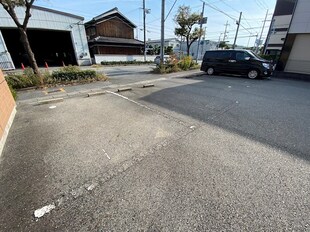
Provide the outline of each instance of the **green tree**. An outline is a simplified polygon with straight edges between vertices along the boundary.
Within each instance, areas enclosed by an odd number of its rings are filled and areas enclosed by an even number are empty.
[[[154,55],[154,47],[151,45],[149,45],[147,50],[147,54],[150,55]]]
[[[171,46],[167,46],[169,47],[164,47],[164,53],[170,55],[173,53],[173,47]]]
[[[229,49],[230,48],[228,44],[227,45],[225,41],[221,41],[218,46],[220,48],[225,49]]]
[[[0,0],[0,3],[10,16],[13,20],[16,25],[20,35],[20,40],[24,48],[24,49],[28,56],[30,65],[33,70],[33,72],[39,76],[41,84],[43,84],[43,80],[41,75],[40,74],[36,60],[33,52],[30,45],[27,33],[27,28],[29,20],[31,16],[31,14],[30,10],[35,0]],[[24,7],[25,9],[25,16],[22,23],[20,20],[17,16],[15,10],[16,7]]]
[[[178,26],[175,30],[175,35],[181,37],[185,38],[185,39],[187,46],[187,55],[189,55],[191,46],[204,32],[203,30],[196,27],[194,28],[195,24],[199,23],[201,19],[201,15],[197,13],[192,13],[190,7],[188,6],[180,6],[178,10],[178,12],[175,16],[175,21],[178,25]]]
[[[159,55],[160,53],[160,46],[156,45],[155,45],[154,49],[154,53],[155,55]]]

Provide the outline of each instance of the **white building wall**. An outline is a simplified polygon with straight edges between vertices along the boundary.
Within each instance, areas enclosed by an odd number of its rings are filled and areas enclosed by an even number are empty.
[[[203,57],[206,51],[210,50],[214,50],[217,49],[218,42],[207,40],[202,40],[200,42],[198,54],[198,60],[202,60]],[[191,45],[190,50],[190,54],[195,60],[197,57],[197,55],[198,41],[196,41]],[[186,42],[183,42],[180,49],[182,54],[186,55],[186,53],[187,47]]]
[[[279,16],[274,16],[274,18],[273,29],[278,28],[289,28],[290,23],[292,16],[293,15],[281,15]]]
[[[28,24],[28,28],[33,29],[44,29],[66,31],[70,31],[72,40],[76,56],[77,62],[80,65],[91,65],[91,59],[88,47],[85,29],[82,20],[79,18],[68,15],[61,14],[57,13],[34,8],[31,11],[31,17]],[[0,28],[17,28],[14,22],[5,10],[0,6],[0,13],[1,17],[0,24]],[[15,10],[20,22],[24,22],[23,21],[25,14],[25,8],[17,7]],[[0,46],[0,53],[4,52],[3,47]]]
[[[270,37],[269,42],[269,44],[282,44],[283,46],[287,33],[287,31],[279,31],[277,32],[273,32]]]
[[[268,43],[268,45],[276,44],[280,44],[281,46],[276,47],[272,46],[267,46],[267,49],[276,50],[281,50],[288,32],[288,30],[292,16],[293,15],[283,15],[279,16],[274,16],[273,19],[274,20],[272,24],[271,32],[270,37]],[[287,31],[277,31],[275,30],[280,28],[282,29],[285,28],[287,29]]]
[[[170,46],[174,47],[173,48],[173,52],[178,55],[187,55],[187,46],[185,41],[181,42],[177,39],[173,38],[174,39],[165,39],[165,47]],[[198,55],[198,59],[201,60],[207,50],[213,50],[217,49],[217,42],[208,40],[202,40],[200,45],[199,48]],[[191,45],[190,50],[190,54],[195,60],[197,56],[197,51],[198,41],[196,41]],[[160,40],[150,40],[146,43],[155,47],[157,44],[160,48],[161,44]]]
[[[112,55],[94,54],[94,63],[97,64],[101,64],[101,62],[105,62],[120,61],[124,62],[129,61],[144,61],[144,56],[142,55]],[[156,55],[147,55],[146,58],[147,61],[154,61]]]
[[[295,39],[294,44],[290,53],[289,58],[285,67],[285,71],[288,72],[310,74],[310,45],[309,47],[310,39],[310,34],[298,34]]]
[[[308,0],[298,0],[297,5],[295,9],[294,15],[292,21],[290,28],[289,33],[310,33],[310,1]]]
[[[180,41],[175,38],[171,38],[173,39],[165,39],[164,45],[165,47],[172,46],[174,48],[179,46],[180,42]],[[148,45],[152,45],[153,47],[158,46],[160,47],[161,45],[161,41],[159,40],[148,40],[147,43]]]
[[[310,45],[309,47],[310,41],[310,0],[298,0],[294,13],[289,31],[289,34],[297,34],[292,48],[288,59],[285,68],[285,72],[292,72],[297,73],[310,74]]]

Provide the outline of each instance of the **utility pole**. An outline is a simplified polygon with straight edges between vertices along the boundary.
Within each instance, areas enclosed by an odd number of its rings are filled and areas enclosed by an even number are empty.
[[[164,38],[165,28],[165,0],[162,0],[161,19],[161,40],[160,57],[160,63],[163,64],[164,62],[164,44],[165,36]]]
[[[204,27],[204,35],[203,39],[205,40],[206,36],[206,31],[207,27]]]
[[[240,24],[242,15],[242,12],[240,12],[239,20],[236,22],[237,26],[236,34],[235,37],[233,45],[233,47],[231,48],[235,49],[236,42],[238,34]]]
[[[253,46],[253,50],[251,51],[255,52],[256,50],[257,43],[258,39],[258,34],[256,34],[255,39],[254,45]]]
[[[248,49],[251,37],[252,36],[249,36],[247,45],[247,49]]]
[[[204,53],[204,47],[206,46],[204,46],[206,43],[205,39],[206,37],[206,31],[207,27],[204,27],[204,35],[203,40],[204,42],[202,46],[201,53],[201,57],[203,57]]]
[[[227,21],[225,25],[225,29],[224,33],[223,42],[225,42],[227,35],[228,31],[227,33],[227,26],[229,26],[228,21]]]
[[[202,30],[203,22],[204,9],[205,7],[205,2],[203,2],[202,13],[201,11],[200,22],[200,31]],[[201,35],[200,35],[198,40],[196,58],[196,63],[198,63],[199,49],[201,39]]]
[[[147,33],[146,28],[146,14],[149,14],[150,13],[150,9],[146,9],[145,6],[145,0],[143,0],[143,23],[144,39],[144,61],[146,61],[146,49],[147,51],[146,46],[146,31]]]
[[[218,42],[218,47],[217,45],[218,49],[217,49],[218,51],[220,47],[219,47],[221,40],[221,36],[223,33],[221,31]]]
[[[144,62],[146,62],[146,11],[145,4],[145,0],[143,0],[143,24],[144,40]]]
[[[273,33],[274,27],[273,29],[275,20],[276,19],[272,19],[268,34],[266,40],[264,47],[263,54],[265,54],[268,46],[271,35],[272,31]]]
[[[258,53],[259,49],[259,47],[262,36],[265,26],[266,20],[267,20],[268,12],[270,10],[267,9],[266,15],[264,20],[261,32],[257,45],[256,49],[256,53]]]

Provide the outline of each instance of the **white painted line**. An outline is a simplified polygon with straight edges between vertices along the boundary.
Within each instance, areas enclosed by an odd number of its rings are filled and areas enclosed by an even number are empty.
[[[111,159],[107,153],[104,149],[102,149],[104,153],[110,161],[110,159]]]
[[[126,97],[117,93],[109,91],[106,92],[112,94],[113,94],[117,96],[121,97],[127,100],[128,100],[130,99]]]
[[[108,91],[106,91],[106,92],[117,96],[127,100],[146,109],[151,110],[151,108],[147,107],[147,106],[135,101],[128,98],[120,94],[114,92]]]
[[[93,184],[92,184],[88,187],[87,188],[88,191],[92,191],[96,186]]]
[[[35,210],[34,215],[36,218],[40,218],[44,216],[45,214],[50,212],[51,210],[55,209],[55,205],[54,204],[50,204],[50,205],[45,206],[39,209]]]

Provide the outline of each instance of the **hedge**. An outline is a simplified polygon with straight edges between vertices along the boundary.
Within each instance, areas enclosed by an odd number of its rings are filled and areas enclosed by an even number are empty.
[[[96,71],[92,70],[88,70],[72,71],[65,71],[61,70],[59,71],[55,71],[52,73],[52,77],[54,80],[62,82],[63,81],[67,82],[68,81],[81,80],[92,79],[96,79],[97,75]]]

